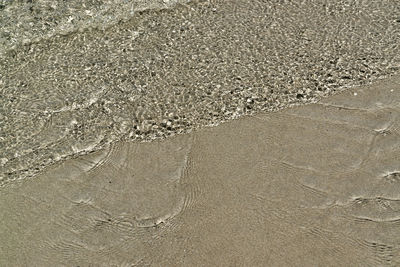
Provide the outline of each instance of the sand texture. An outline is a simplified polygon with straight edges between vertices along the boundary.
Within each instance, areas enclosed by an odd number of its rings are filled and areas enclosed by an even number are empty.
[[[350,86],[360,85],[398,73],[400,69],[400,5],[398,0],[360,1],[319,0],[307,1],[238,0],[186,1],[168,0],[61,1],[8,1],[0,0],[0,185],[33,176],[53,164],[69,158],[99,150],[115,142],[135,140],[139,141],[159,139],[226,121],[247,114],[281,109],[294,105],[314,102]]]
[[[396,76],[371,85],[355,88],[325,99],[317,103],[276,112],[247,116],[213,127],[149,143],[118,142],[94,153],[66,161],[33,178],[0,187],[0,266],[400,266],[400,77]]]

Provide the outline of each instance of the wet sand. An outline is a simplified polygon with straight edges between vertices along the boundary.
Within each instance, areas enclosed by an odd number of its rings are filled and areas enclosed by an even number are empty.
[[[197,0],[33,1],[0,1],[0,266],[400,266],[400,75],[400,5],[395,1],[297,1]]]
[[[212,127],[149,143],[119,142],[99,151],[57,164],[36,177],[0,187],[0,266],[400,266],[400,76],[395,76],[368,86],[357,87],[324,99],[317,103],[272,113],[258,113]]]
[[[368,83],[398,73],[400,69],[400,6],[397,1],[388,0],[378,1],[281,1],[215,0],[177,1],[145,0],[85,1],[0,1],[0,186],[34,176],[55,163],[101,149],[114,142],[134,140],[138,141],[160,139],[262,111],[274,111],[298,104],[311,103],[349,87]]]

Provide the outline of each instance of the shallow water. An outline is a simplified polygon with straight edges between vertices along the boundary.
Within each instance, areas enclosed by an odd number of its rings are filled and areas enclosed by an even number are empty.
[[[274,113],[260,113],[191,133],[146,143],[130,142],[117,142],[97,152],[71,159],[52,167],[34,178],[0,187],[0,239],[7,242],[0,242],[0,265],[23,266],[218,266],[400,266],[400,260],[400,84],[400,76],[350,90],[325,99],[315,104],[287,109]]]
[[[0,142],[1,159],[0,184],[32,176],[48,166],[67,158],[96,151],[116,141],[127,140],[151,140],[164,137],[261,111],[276,110],[297,104],[314,102],[345,87],[366,83],[399,72],[400,66],[400,25],[399,21],[400,7],[396,1],[282,1],[194,1],[184,4],[138,1],[117,1],[116,6],[88,1],[85,8],[81,2],[43,1],[28,3],[22,1],[2,2],[4,7],[0,10],[2,25],[1,33],[9,32],[9,39],[2,39],[0,66]],[[24,28],[25,23],[35,18],[36,14],[44,15],[32,21],[33,25]],[[50,15],[57,24],[44,26]],[[134,12],[137,2],[142,12]],[[92,20],[90,14],[97,16],[100,21]],[[18,17],[21,24],[12,23]]]
[[[67,35],[76,32],[80,32],[91,29],[106,29],[122,21],[126,21],[133,17],[138,12],[145,10],[170,8],[177,3],[184,3],[189,1],[175,0],[119,0],[109,1],[97,0],[81,1],[77,0],[67,1],[52,1],[46,0],[32,1],[2,0],[0,3],[0,21],[2,26],[0,30],[0,55],[21,45],[40,42],[58,35]]]

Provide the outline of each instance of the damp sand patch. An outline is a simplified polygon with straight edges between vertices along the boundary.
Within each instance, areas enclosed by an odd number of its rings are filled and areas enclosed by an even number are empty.
[[[119,142],[103,150],[58,164],[33,179],[24,180],[0,188],[0,239],[7,241],[0,243],[0,265],[32,265],[49,266],[70,264],[78,266],[143,265],[184,266],[213,265],[226,266],[239,265],[244,266],[341,265],[352,266],[369,265],[392,266],[400,264],[400,186],[398,176],[400,168],[400,77],[394,77],[368,86],[358,87],[307,106],[296,107],[273,113],[259,113],[198,131],[148,143]]]

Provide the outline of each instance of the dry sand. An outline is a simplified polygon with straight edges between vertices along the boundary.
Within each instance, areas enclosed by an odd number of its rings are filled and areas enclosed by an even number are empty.
[[[120,142],[100,151],[64,162],[33,178],[0,187],[0,266],[400,266],[400,77],[396,76],[369,86],[355,88],[313,104],[273,113],[261,113],[190,133],[148,143]]]

